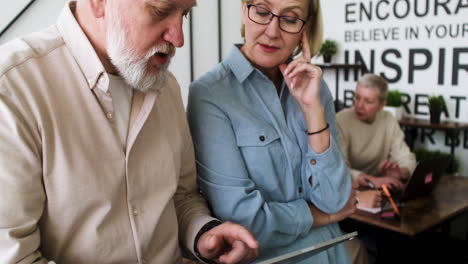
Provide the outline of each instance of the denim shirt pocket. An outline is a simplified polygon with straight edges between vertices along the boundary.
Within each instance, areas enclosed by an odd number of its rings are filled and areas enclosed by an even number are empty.
[[[287,164],[285,152],[282,144],[280,135],[271,127],[266,126],[262,127],[254,127],[239,129],[235,131],[237,143],[250,177],[255,182],[256,188],[260,190],[266,200],[273,200],[282,199],[276,195],[284,194],[284,188],[290,184],[285,183],[287,177],[284,177],[286,172],[286,164]]]
[[[257,147],[266,146],[274,141],[279,139],[280,137],[277,132],[270,128],[249,128],[247,129],[240,129],[234,133],[236,133],[236,139],[238,147]]]

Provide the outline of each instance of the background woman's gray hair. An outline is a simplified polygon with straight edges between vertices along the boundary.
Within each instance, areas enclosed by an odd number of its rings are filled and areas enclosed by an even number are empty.
[[[379,92],[379,97],[380,101],[384,101],[386,99],[388,91],[388,84],[386,80],[382,77],[378,75],[370,73],[367,73],[362,76],[358,82],[358,85],[360,85],[367,88],[373,88],[378,90]]]

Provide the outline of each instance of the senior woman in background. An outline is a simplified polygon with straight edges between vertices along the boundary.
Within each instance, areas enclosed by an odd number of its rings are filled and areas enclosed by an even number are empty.
[[[363,187],[372,186],[379,187],[384,184],[401,190],[404,186],[403,182],[409,178],[416,166],[416,158],[404,141],[404,134],[400,127],[397,119],[389,113],[382,110],[386,104],[388,85],[383,77],[369,73],[362,76],[357,85],[354,100],[354,107],[337,113],[337,121],[343,152],[347,163],[351,170],[353,180]],[[378,190],[360,191],[357,195],[362,206],[369,208],[381,206],[381,192]]]
[[[254,233],[260,243],[259,260],[271,257],[313,245],[341,235],[337,222],[355,212],[355,198],[351,186],[351,177],[340,149],[331,94],[322,79],[321,68],[310,64],[310,59],[319,47],[322,39],[321,14],[318,0],[255,0],[242,3],[244,44],[233,47],[226,59],[191,85],[187,112],[195,146],[200,188],[211,204],[214,214],[224,220],[240,223]],[[294,261],[294,263],[349,263],[350,259],[343,243],[316,255]],[[301,55],[292,60],[292,55],[302,51]]]

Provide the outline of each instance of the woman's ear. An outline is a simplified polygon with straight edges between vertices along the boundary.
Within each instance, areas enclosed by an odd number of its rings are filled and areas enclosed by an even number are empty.
[[[92,13],[95,18],[100,18],[104,17],[105,13],[106,0],[89,0],[90,9]]]

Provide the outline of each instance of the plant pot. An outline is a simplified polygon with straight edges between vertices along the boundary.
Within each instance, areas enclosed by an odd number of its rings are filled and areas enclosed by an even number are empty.
[[[430,123],[437,124],[441,123],[440,122],[441,113],[443,112],[440,111],[430,110]]]
[[[390,113],[398,120],[402,119],[403,115],[403,107],[385,106],[383,110],[386,111]]]
[[[332,55],[323,55],[323,59],[324,63],[331,63],[332,57]]]

